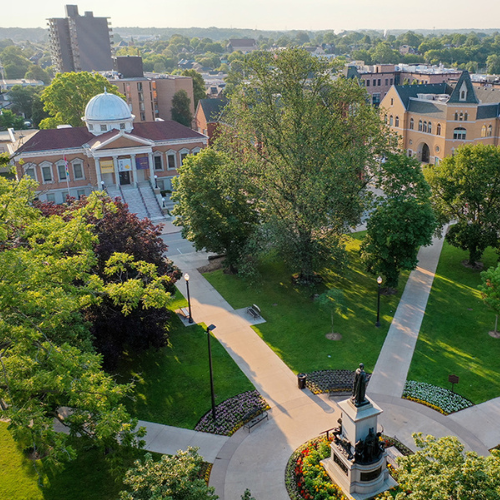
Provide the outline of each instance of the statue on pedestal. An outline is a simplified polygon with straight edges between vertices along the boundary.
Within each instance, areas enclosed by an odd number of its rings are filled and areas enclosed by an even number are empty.
[[[351,400],[356,407],[362,406],[370,402],[365,398],[367,379],[366,373],[364,370],[364,364],[360,362],[359,368],[356,370],[355,375]]]

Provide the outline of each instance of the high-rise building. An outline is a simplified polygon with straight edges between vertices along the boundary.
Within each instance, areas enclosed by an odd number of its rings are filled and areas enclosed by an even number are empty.
[[[83,16],[79,15],[77,5],[65,5],[66,18],[48,18],[51,55],[53,64],[58,72],[85,71],[104,71],[112,68],[111,49],[111,29],[107,17],[94,17],[92,12],[85,12]]]

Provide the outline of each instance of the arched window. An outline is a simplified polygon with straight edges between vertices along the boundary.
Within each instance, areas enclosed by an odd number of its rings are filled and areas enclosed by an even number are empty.
[[[464,116],[462,111],[461,113],[460,111],[459,117],[459,121],[463,121],[463,116]]]
[[[468,114],[466,111],[464,114],[464,121],[467,121],[468,119]]]
[[[427,121],[424,121],[423,124],[423,132],[427,132]]]
[[[440,136],[441,134],[441,124],[438,123],[437,126],[436,135]]]
[[[454,119],[456,121],[458,121],[458,112],[455,112]]]
[[[487,130],[485,125],[483,125],[481,129],[481,137],[486,137],[486,130]]]
[[[409,128],[412,130],[414,129],[414,119],[412,118],[411,117],[410,122]]]
[[[400,117],[396,116],[395,121],[395,126],[398,127],[399,127],[399,118]]]
[[[466,140],[466,129],[462,127],[458,127],[454,129],[453,139],[460,140]]]
[[[428,122],[428,132],[429,134],[432,133],[432,126],[431,122]]]
[[[389,125],[392,126],[393,126],[393,115],[390,115],[389,121]]]
[[[423,125],[422,120],[419,120],[418,129],[420,131],[424,130],[423,129]]]
[[[384,116],[384,121],[387,125],[388,121],[388,117],[386,113]]]
[[[487,136],[490,137],[492,136],[492,127],[491,123],[488,127]]]

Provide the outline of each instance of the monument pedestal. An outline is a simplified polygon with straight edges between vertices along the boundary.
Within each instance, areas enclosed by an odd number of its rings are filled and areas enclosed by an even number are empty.
[[[378,416],[383,411],[367,398],[366,403],[356,407],[351,400],[345,400],[339,403],[342,413],[342,426],[331,444],[331,457],[322,461],[322,463],[330,477],[343,491],[348,498],[358,500],[364,500],[393,487],[397,485],[396,481],[391,478],[387,469],[386,452],[382,448],[376,433]]]

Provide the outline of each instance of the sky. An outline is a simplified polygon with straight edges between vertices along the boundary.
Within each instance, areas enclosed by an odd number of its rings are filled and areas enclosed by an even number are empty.
[[[85,11],[93,11],[96,17],[110,17],[112,27],[198,27],[245,28],[267,30],[325,30],[388,29],[487,29],[500,27],[500,2],[496,0],[477,5],[464,0],[421,0],[415,3],[402,0],[218,0],[210,2],[199,0],[147,0],[141,3],[134,0],[87,0],[78,4],[80,15]],[[18,4],[9,1],[9,7],[3,8],[0,18],[0,27],[46,27],[46,19],[50,17],[65,17],[64,3],[56,0],[25,0]]]

